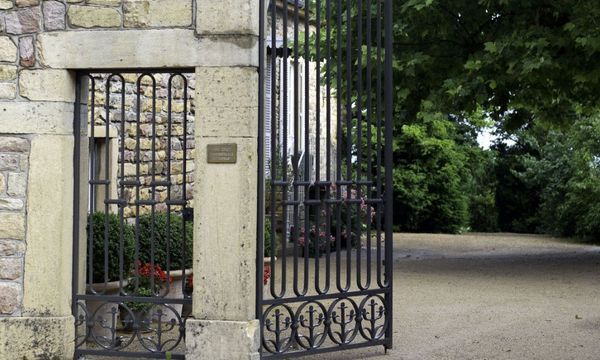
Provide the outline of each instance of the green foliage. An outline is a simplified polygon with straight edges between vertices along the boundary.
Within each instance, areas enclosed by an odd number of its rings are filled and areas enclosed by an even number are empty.
[[[145,263],[149,263],[151,258],[152,250],[152,238],[154,238],[154,263],[160,265],[163,269],[167,270],[167,254],[169,254],[170,264],[170,271],[193,267],[192,266],[193,236],[193,223],[190,221],[186,221],[185,228],[185,241],[184,238],[184,222],[181,215],[174,214],[168,215],[167,213],[157,212],[154,216],[154,222],[151,214],[143,215],[139,217],[139,259]],[[170,217],[170,223],[167,229],[167,221]]]
[[[89,216],[87,230],[90,236],[90,224],[93,223],[93,262],[92,266],[93,276],[93,282],[98,283],[118,280],[120,276],[120,254],[121,244],[123,247],[123,277],[127,276],[133,264],[134,242],[134,233],[132,228],[124,221],[122,227],[119,217],[114,214],[109,214],[105,217],[105,213],[97,212]],[[108,240],[105,245],[106,236],[105,229],[108,229]],[[121,230],[123,235],[123,243],[120,242],[120,236]],[[105,264],[105,256],[108,253],[108,263]],[[106,265],[109,272],[105,273],[105,265]],[[106,221],[108,221],[108,227],[106,227]],[[107,246],[108,252],[105,251]]]
[[[271,222],[270,216],[266,216],[264,222],[264,244],[263,253],[265,258],[271,256],[273,251],[272,246]]]

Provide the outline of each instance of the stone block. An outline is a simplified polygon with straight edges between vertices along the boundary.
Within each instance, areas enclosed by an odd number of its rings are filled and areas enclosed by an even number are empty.
[[[245,321],[255,317],[256,220],[257,158],[257,142],[255,138],[205,137],[196,135],[196,166],[195,179],[203,179],[194,183],[194,208],[205,210],[194,212],[194,273],[199,275],[194,277],[194,288],[193,315],[199,319],[221,319],[233,321]],[[237,164],[207,164],[207,144],[238,143]],[[220,204],[209,208],[200,204]]]
[[[19,159],[18,155],[12,154],[6,154],[0,153],[0,171],[5,170],[18,170],[19,168]]]
[[[0,339],[10,339],[10,341],[0,341],[0,359],[46,359],[65,360],[73,358],[75,332],[73,316],[66,316],[64,317],[16,317],[0,318]]]
[[[29,149],[29,143],[27,139],[15,137],[10,137],[4,136],[0,138],[0,152],[27,152]]]
[[[18,311],[21,303],[22,295],[22,289],[21,285],[13,282],[0,282],[0,315],[10,315]],[[0,342],[0,343],[4,343],[6,338],[0,337],[0,338],[4,340]],[[0,350],[0,356],[2,353]],[[8,357],[4,358],[8,360]],[[2,334],[0,331],[0,335]]]
[[[39,7],[27,7],[29,8],[24,8],[5,14],[5,31],[10,34],[18,34],[16,35],[31,33],[35,33],[39,32],[41,28],[40,24],[41,24],[42,15]]]
[[[23,255],[25,250],[25,246],[22,241],[8,240],[0,240],[0,256],[8,256]]]
[[[16,0],[16,6],[19,7],[26,7],[39,5],[40,1],[41,0]]]
[[[42,33],[37,36],[38,61],[44,66],[55,68],[83,69],[88,68],[114,68],[123,67],[123,64],[135,64],[140,67],[186,67],[209,66],[258,66],[258,37],[251,36],[211,37],[197,37],[192,29],[155,29],[151,30],[131,30],[127,31],[101,30],[90,32],[75,31]],[[74,57],[70,54],[82,54]]]
[[[259,2],[254,0],[224,0],[222,1],[198,1],[197,5],[196,26],[196,30],[198,34],[203,35],[240,34],[259,36]]]
[[[16,84],[12,83],[0,83],[0,99],[14,99],[16,96]],[[0,119],[1,123],[2,119]]]
[[[23,316],[66,316],[71,314],[70,302],[71,298],[73,219],[73,164],[74,140],[72,135],[42,135],[32,138],[31,144],[27,199],[27,252],[25,258]],[[48,191],[48,179],[52,179],[52,191]]]
[[[121,5],[122,1],[123,0],[88,0],[87,3],[88,4],[94,5],[111,6],[117,6]],[[71,1],[67,1],[70,2],[79,2],[81,1],[73,0]]]
[[[0,214],[0,238],[9,239],[19,240],[23,240],[25,235],[25,219],[24,214],[18,213],[12,213],[4,212]]]
[[[4,174],[0,173],[0,195],[4,193],[6,189],[6,182],[7,182],[6,178]]]
[[[19,257],[0,257],[0,280],[15,280],[19,279],[22,275],[23,271],[23,259]]]
[[[75,5],[70,6],[67,14],[70,25],[76,27],[89,28],[100,27],[102,28],[121,27],[121,15],[117,10],[113,8],[98,7]]]
[[[73,116],[74,107],[72,103],[60,102],[44,102],[22,101],[16,101],[12,102],[0,102],[0,133],[9,134],[73,134]],[[2,91],[2,83],[0,83],[0,94]],[[16,123],[14,119],[20,119]]]
[[[14,65],[0,65],[0,81],[10,81],[16,79],[17,75],[17,67]]]
[[[0,10],[5,10],[10,9],[14,6],[12,0],[0,0]]]
[[[59,70],[46,69],[42,70],[21,70],[19,78],[19,85],[20,95],[31,100],[54,101],[62,101],[71,102],[75,100],[75,82],[73,74],[65,70]]]
[[[152,27],[191,26],[193,18],[193,5],[191,0],[124,0],[123,6],[124,26],[133,28]]]
[[[7,186],[6,190],[8,195],[13,196],[25,196],[26,192],[27,184],[27,177],[26,173],[9,173],[8,176]]]
[[[202,88],[197,90],[196,99],[196,108],[203,107],[219,108],[228,107],[256,107],[258,104],[258,76],[256,68],[250,67],[204,67],[196,70],[196,77],[198,82],[203,84]]]
[[[44,25],[46,30],[60,30],[65,29],[65,13],[66,11],[65,6],[63,3],[56,1],[44,1],[43,6],[43,11]]]
[[[15,62],[17,58],[17,49],[15,43],[7,36],[0,36],[0,62]]]
[[[195,360],[259,360],[260,328],[258,320],[244,321],[227,321],[197,320],[191,319],[186,322],[186,359]]]
[[[23,201],[20,199],[8,198],[0,198],[0,211],[15,211],[22,210],[24,206]]]
[[[35,65],[35,49],[33,41],[33,36],[27,36],[19,38],[19,51],[20,65],[24,67],[31,67]]]

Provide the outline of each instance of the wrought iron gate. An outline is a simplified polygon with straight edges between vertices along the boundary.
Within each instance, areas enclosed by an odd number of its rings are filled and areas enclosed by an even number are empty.
[[[258,194],[257,315],[261,323],[261,355],[266,358],[279,358],[379,345],[392,348],[392,133],[393,119],[392,96],[392,0],[261,0],[260,56],[259,187]]]
[[[76,319],[76,358],[83,355],[155,358],[164,358],[168,352],[175,359],[184,359],[185,322],[191,301],[191,269],[192,222],[190,209],[192,169],[188,161],[193,155],[193,109],[191,105],[194,83],[189,69],[171,71],[133,70],[78,73],[75,115],[75,159],[73,299],[73,312]]]

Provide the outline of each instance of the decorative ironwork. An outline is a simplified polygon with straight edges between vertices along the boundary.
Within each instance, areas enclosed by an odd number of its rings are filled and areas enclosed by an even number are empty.
[[[193,158],[193,109],[191,105],[194,89],[192,70],[180,69],[170,71],[145,69],[102,72],[78,72],[75,117],[75,182],[74,221],[73,312],[76,322],[76,357],[87,355],[154,358],[165,358],[167,353],[174,359],[183,359],[185,351],[185,327],[191,301],[191,210],[191,170],[187,161]],[[87,218],[85,232],[79,222],[84,213]],[[88,166],[81,164],[89,153]],[[87,188],[87,198],[80,191]]]
[[[259,158],[257,284],[257,316],[261,322],[261,355],[265,358],[280,358],[377,345],[392,348],[392,142],[393,138],[392,77],[392,0],[286,0],[261,0],[259,108]]]

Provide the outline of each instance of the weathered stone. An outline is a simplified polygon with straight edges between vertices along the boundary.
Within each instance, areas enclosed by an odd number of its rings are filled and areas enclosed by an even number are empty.
[[[193,30],[183,29],[154,29],[150,30],[131,30],[127,31],[101,30],[91,32],[71,31],[42,33],[37,36],[37,44],[38,60],[42,65],[55,68],[67,68],[72,69],[121,67],[125,64],[134,64],[139,67],[186,67],[209,66],[258,66],[258,37],[250,36],[241,37],[235,36],[223,38],[206,37],[197,38]],[[72,56],[72,54],[81,54],[81,56]]]
[[[44,25],[46,30],[60,30],[65,28],[65,6],[63,3],[56,1],[44,1],[43,6]]]
[[[16,240],[20,240],[24,239],[25,231],[25,221],[24,214],[18,213],[8,213],[0,212],[0,238],[12,239]]]
[[[0,83],[0,99],[14,99],[16,96],[16,84],[12,83]]]
[[[19,51],[20,65],[24,67],[31,67],[35,65],[35,49],[33,41],[34,40],[33,36],[28,36],[19,38]]]
[[[75,27],[92,28],[97,27],[108,28],[121,26],[121,15],[117,10],[112,8],[94,7],[88,6],[74,5],[69,7],[68,14],[69,23]]]
[[[90,4],[96,5],[113,6],[117,6],[121,5],[122,0],[88,0],[87,3]]]
[[[40,31],[40,24],[42,17],[40,7],[31,7],[29,8],[23,8],[5,15],[5,31],[10,34],[19,34],[36,33]]]
[[[8,81],[16,79],[17,75],[17,69],[15,65],[0,65],[0,81]]]
[[[0,61],[7,62],[12,62],[16,61],[17,55],[16,46],[10,38],[6,36],[0,36]]]
[[[19,7],[23,7],[34,6],[39,5],[39,0],[16,0],[16,5]]]
[[[0,154],[0,170],[15,170],[19,169],[19,159],[17,155],[7,154]]]
[[[156,27],[179,26],[192,26],[192,0],[124,0],[123,6],[124,20],[124,26],[137,28],[142,27]]]
[[[13,6],[12,0],[0,0],[0,9],[3,10],[11,9]]]
[[[9,173],[8,175],[7,190],[7,194],[11,196],[25,196],[26,192],[27,184],[27,177],[25,173]]]
[[[0,282],[0,315],[10,315],[14,313],[19,309],[21,301],[21,285],[13,282]]]
[[[23,254],[25,250],[25,246],[23,242],[22,241],[6,240],[0,240],[0,256],[8,256],[21,255]]]
[[[0,102],[0,133],[9,134],[22,134],[26,133],[43,134],[73,134],[73,105],[65,102],[14,101],[12,102]],[[0,95],[2,92],[2,85],[8,83],[0,83]],[[13,86],[13,91],[16,91],[15,84],[9,84]],[[19,119],[18,123],[15,119]]]
[[[24,205],[22,200],[18,199],[8,198],[0,198],[0,210],[14,211],[21,210],[22,210]]]
[[[31,100],[66,101],[74,101],[75,93],[73,74],[65,70],[57,70],[46,69],[42,70],[21,70],[19,78],[19,85],[20,95]]]
[[[257,360],[261,358],[258,352],[260,344],[260,326],[258,320],[242,321],[224,321],[202,320],[189,319],[186,323],[186,358],[192,359],[229,360]]]
[[[74,320],[72,316],[58,317],[49,317],[48,315],[40,317],[28,317],[24,316],[14,317],[0,317],[0,338],[5,339],[9,339],[9,341],[3,341],[0,345],[0,359],[51,359],[56,360],[61,359],[73,359],[75,333]],[[27,292],[23,295],[27,298]],[[45,300],[46,296],[41,298]]]
[[[196,17],[198,20],[196,26],[197,33],[201,35],[243,34],[257,36],[259,31],[259,3],[254,0],[229,0],[225,1],[197,1]]]
[[[20,278],[22,274],[23,268],[23,262],[21,258],[9,257],[10,258],[4,257],[0,257],[0,279],[5,280],[15,280]]]
[[[0,137],[0,152],[25,152],[29,150],[29,143],[26,139],[15,137]]]
[[[4,174],[0,173],[0,195],[4,193],[6,188],[6,178]]]

